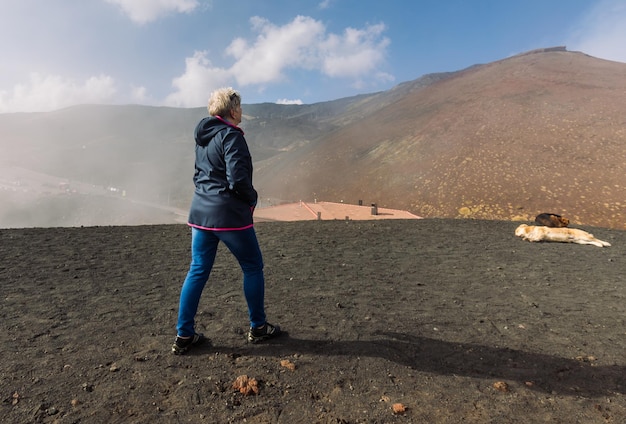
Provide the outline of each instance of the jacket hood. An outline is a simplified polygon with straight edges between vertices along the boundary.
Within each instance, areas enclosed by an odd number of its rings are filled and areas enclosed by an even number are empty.
[[[194,135],[196,144],[202,146],[206,146],[215,135],[222,130],[229,127],[235,129],[237,128],[216,117],[211,116],[202,119],[195,129],[195,133]]]

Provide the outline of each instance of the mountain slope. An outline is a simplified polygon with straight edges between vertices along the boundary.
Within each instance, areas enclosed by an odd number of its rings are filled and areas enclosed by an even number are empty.
[[[319,200],[376,203],[383,207],[407,210],[424,217],[504,219],[532,219],[538,212],[558,212],[581,224],[626,229],[626,117],[626,64],[602,60],[560,48],[548,48],[455,72],[427,75],[385,91],[309,105],[244,104],[244,127],[255,164],[255,184],[261,196],[261,206],[278,201]],[[206,108],[180,109],[138,106],[79,106],[48,113],[0,114],[0,227],[75,225],[82,222],[97,223],[96,216],[114,217],[102,223],[129,224],[161,222],[163,216],[184,214],[192,194],[193,154],[193,127],[206,113]],[[124,201],[139,201],[141,212],[128,219],[109,198],[122,196]],[[6,216],[37,216],[37,220],[10,223]],[[146,218],[154,208],[159,220]]]
[[[605,61],[574,52],[542,50],[471,68],[412,92],[357,122],[344,126],[312,147],[292,152],[274,170],[259,177],[263,192],[279,198],[295,198],[376,202],[383,206],[410,210],[422,216],[465,217],[496,219],[531,219],[539,212],[548,211],[561,213],[580,223],[620,228],[625,228],[626,163],[626,64]]]

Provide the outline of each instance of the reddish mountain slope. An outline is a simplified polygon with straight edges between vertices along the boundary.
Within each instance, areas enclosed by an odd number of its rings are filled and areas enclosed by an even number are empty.
[[[531,219],[541,211],[561,213],[576,223],[626,229],[626,64],[602,60],[579,53],[547,49],[520,55],[486,65],[476,66],[424,87],[411,91],[379,111],[340,129],[320,141],[293,152],[261,171],[258,182],[264,195],[293,200],[318,198],[322,200],[355,202],[360,199],[387,207],[406,209],[425,217],[465,217],[495,219]]]

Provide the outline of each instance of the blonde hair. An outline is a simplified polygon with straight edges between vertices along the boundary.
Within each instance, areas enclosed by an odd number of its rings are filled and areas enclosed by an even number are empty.
[[[211,93],[209,100],[207,109],[211,116],[225,116],[232,110],[241,105],[241,96],[239,92],[230,87],[226,87],[218,89]]]

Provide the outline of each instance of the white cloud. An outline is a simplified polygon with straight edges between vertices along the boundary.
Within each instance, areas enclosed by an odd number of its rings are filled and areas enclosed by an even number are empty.
[[[370,26],[363,30],[347,28],[342,36],[330,35],[320,47],[323,53],[323,64],[322,68],[325,74],[332,77],[357,77],[369,74],[384,62],[386,47],[390,44],[387,38],[380,38],[385,28],[382,24]]]
[[[150,100],[148,95],[147,94],[147,89],[143,86],[131,86],[131,98],[133,102],[134,103],[139,103],[137,104],[146,103]]]
[[[188,13],[192,11],[199,5],[198,0],[104,0],[107,2],[119,6],[126,15],[133,21],[139,24],[144,24],[155,20],[171,13]]]
[[[264,19],[256,17],[251,19],[254,28],[260,33],[253,44],[241,39],[234,40],[226,49],[226,53],[235,58],[236,62],[231,69],[231,71],[240,85],[259,84],[273,82],[285,78],[283,73],[286,68],[299,68],[310,69],[316,66],[319,52],[316,48],[319,44],[324,33],[324,27],[320,22],[308,17],[298,16],[291,22],[281,27],[276,26]]]
[[[115,81],[110,76],[104,75],[91,77],[83,82],[77,82],[73,80],[54,75],[42,76],[37,73],[31,73],[29,83],[15,85],[12,92],[0,91],[0,113],[24,111],[47,111],[61,108],[76,104],[97,103],[104,103],[111,102],[117,92]]]
[[[385,65],[386,51],[389,41],[383,35],[385,29],[384,25],[374,25],[359,29],[349,28],[340,34],[330,33],[322,22],[309,17],[299,16],[283,25],[277,25],[259,17],[254,17],[249,21],[254,35],[248,38],[234,38],[230,43],[226,42],[224,50],[215,52],[197,51],[190,57],[185,58],[185,68],[181,74],[171,79],[172,88],[169,95],[155,99],[140,80],[135,86],[125,82],[123,90],[121,80],[97,71],[82,74],[95,76],[80,80],[55,72],[34,72],[18,83],[10,82],[0,89],[0,113],[22,111],[48,111],[76,104],[97,103],[119,104],[123,102],[160,104],[177,107],[197,107],[205,105],[211,91],[222,86],[234,86],[262,93],[271,85],[283,83],[292,84],[291,73],[326,76],[327,80],[338,79],[340,83],[357,87],[372,87],[377,83],[393,80],[392,76],[385,74],[381,68]],[[105,0],[123,7],[138,22],[144,22],[161,13],[190,10],[204,0]],[[301,93],[309,92],[312,88],[302,84]],[[282,99],[277,102],[299,102],[303,101]],[[43,68],[39,65],[24,64],[30,68]]]
[[[579,25],[573,40],[568,43],[568,49],[581,51],[590,55],[601,58],[615,61],[626,62],[626,17],[626,4],[621,0],[605,0],[597,3],[592,9],[590,13],[583,22]]]
[[[330,7],[332,0],[322,0],[318,5],[319,8],[322,9],[327,9]]]
[[[389,44],[389,40],[385,38],[379,40],[380,35],[386,28],[382,25],[372,25],[363,30],[351,28],[347,28],[342,36],[330,35],[321,47],[324,53],[323,57],[323,67],[324,73],[332,77],[356,77],[361,75],[368,74],[384,61],[385,49]]]
[[[285,99],[278,99],[276,102],[276,104],[288,105],[301,105],[303,104],[302,100],[298,99],[293,100]]]
[[[275,25],[265,19],[257,17],[251,19],[252,28],[259,34],[252,42],[242,38],[236,38],[227,46],[225,53],[235,60],[230,68],[213,66],[209,60],[207,52],[196,52],[193,57],[186,59],[186,68],[184,74],[174,79],[172,84],[177,90],[166,98],[166,104],[186,107],[197,106],[205,103],[210,91],[223,85],[255,86],[259,91],[263,91],[266,85],[283,82],[288,78],[288,70],[300,70],[317,72],[332,78],[344,78],[352,80],[352,85],[362,87],[375,82],[388,82],[394,78],[378,69],[384,64],[389,40],[382,35],[385,29],[384,24],[372,25],[362,29],[347,28],[342,35],[328,34],[323,24],[309,17],[299,16],[283,26]]]
[[[212,66],[208,58],[208,52],[202,51],[200,52],[195,52],[194,56],[186,59],[186,68],[184,74],[174,79],[172,84],[176,90],[165,99],[164,104],[169,106],[178,107],[196,107],[207,104],[209,93],[216,89],[224,86],[231,85],[232,77],[229,71],[224,69]]]

